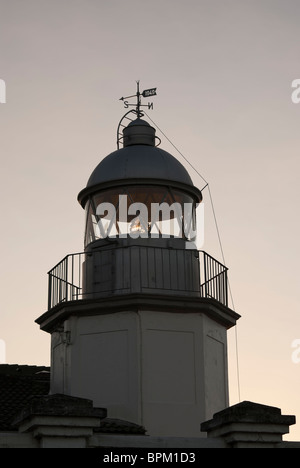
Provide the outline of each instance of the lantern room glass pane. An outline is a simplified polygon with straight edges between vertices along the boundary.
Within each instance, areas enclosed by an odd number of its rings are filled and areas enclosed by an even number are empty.
[[[86,220],[85,245],[99,239],[121,237],[171,237],[184,238],[188,240],[193,240],[195,236],[195,212],[196,204],[192,197],[182,191],[163,186],[144,186],[138,185],[117,188],[100,192],[90,198],[86,206]]]

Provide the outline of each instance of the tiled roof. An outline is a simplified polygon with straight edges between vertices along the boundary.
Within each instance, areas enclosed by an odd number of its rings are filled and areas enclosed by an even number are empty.
[[[96,429],[95,428],[95,432],[105,433],[126,434],[130,434],[143,435],[147,432],[144,427],[124,420],[110,418],[106,418],[101,420],[101,424],[100,428]]]
[[[50,368],[42,366],[12,365],[4,364],[0,366],[0,431],[12,431],[17,429],[11,424],[16,416],[25,406],[29,399],[33,396],[37,396],[48,395],[50,388]],[[101,420],[101,426],[96,432],[115,434],[138,434],[142,435],[146,432],[144,427],[138,425],[124,420],[109,418],[105,418]]]
[[[3,364],[5,365],[0,365],[0,431],[10,431],[16,429],[12,426],[12,422],[15,416],[24,406],[29,398],[34,395],[45,395],[49,393],[50,383],[50,367],[38,366],[14,365]]]

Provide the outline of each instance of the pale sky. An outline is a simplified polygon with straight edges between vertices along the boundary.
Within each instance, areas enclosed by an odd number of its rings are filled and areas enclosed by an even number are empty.
[[[236,311],[242,316],[237,325],[241,399],[281,407],[283,414],[295,414],[299,422],[285,439],[300,440],[300,364],[292,361],[292,342],[300,337],[299,194],[300,105],[291,102],[292,81],[300,77],[300,2],[296,0],[125,0],[0,0],[0,78],[6,81],[8,101],[0,106],[1,204],[1,251],[0,338],[6,342],[7,363],[49,365],[49,335],[41,331],[34,320],[47,310],[47,272],[67,254],[83,250],[84,214],[76,199],[96,165],[108,154],[116,149],[116,131],[118,123],[125,111],[119,97],[135,93],[135,80],[140,80],[142,89],[158,87],[150,116],[210,184],[229,273]],[[203,193],[205,202],[205,250],[222,261],[206,188]],[[235,345],[235,330],[229,330],[230,404],[238,403]],[[184,164],[196,185],[201,189],[204,183],[161,134],[162,148],[170,152]]]

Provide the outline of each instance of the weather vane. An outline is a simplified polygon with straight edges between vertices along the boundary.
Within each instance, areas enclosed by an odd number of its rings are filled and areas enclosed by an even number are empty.
[[[142,92],[140,92],[139,85],[139,81],[137,81],[137,90],[136,94],[129,96],[119,98],[124,102],[124,106],[125,108],[129,108],[129,106],[135,106],[136,108],[136,113],[138,118],[142,117],[143,115],[141,111],[141,107],[146,107],[150,110],[151,109],[153,109],[153,102],[148,102],[148,104],[142,104],[141,101],[141,97],[145,97],[144,98],[157,95],[156,94],[156,88],[147,89]],[[134,97],[138,98],[136,103],[130,103],[126,100]]]

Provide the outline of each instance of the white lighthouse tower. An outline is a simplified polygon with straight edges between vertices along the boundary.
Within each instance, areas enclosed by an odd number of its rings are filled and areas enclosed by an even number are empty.
[[[227,331],[240,316],[228,307],[227,294],[227,268],[203,251],[198,251],[195,244],[196,208],[202,200],[202,195],[181,163],[170,154],[158,147],[155,129],[142,118],[141,97],[152,93],[140,93],[138,88],[136,107],[121,120],[122,136],[118,140],[119,148],[104,158],[92,173],[85,188],[79,193],[78,200],[86,212],[84,252],[68,255],[49,272],[49,294],[48,311],[36,320],[41,328],[51,334],[51,392],[92,399],[95,406],[107,408],[108,416],[143,425],[151,436],[201,437],[200,424],[228,406]]]

